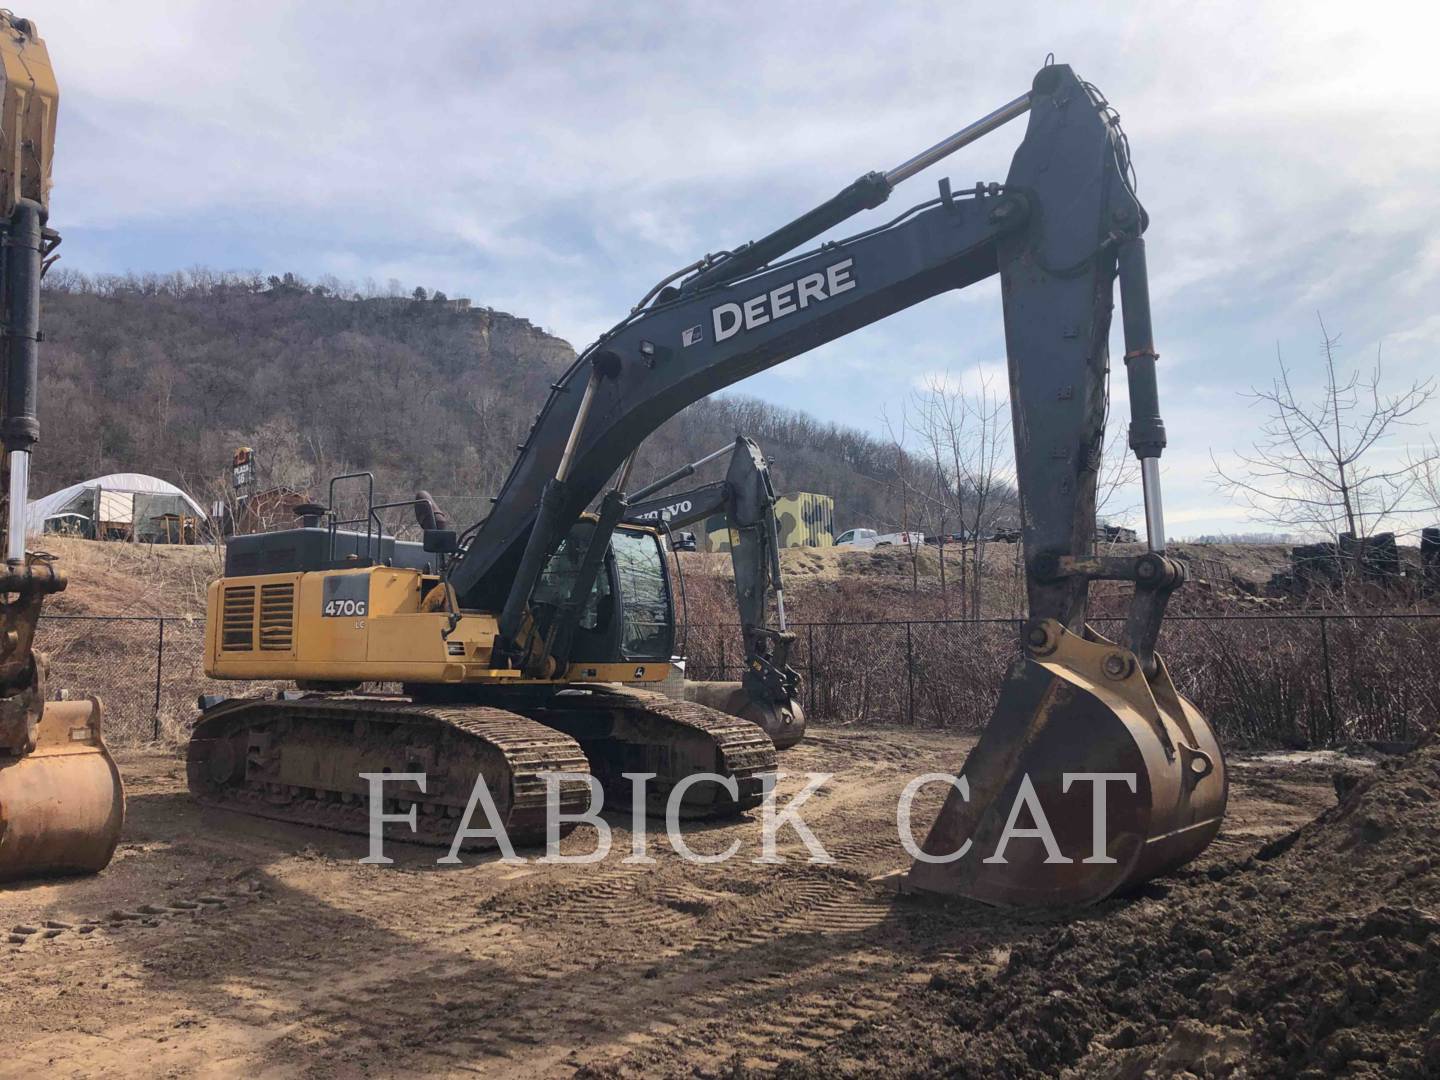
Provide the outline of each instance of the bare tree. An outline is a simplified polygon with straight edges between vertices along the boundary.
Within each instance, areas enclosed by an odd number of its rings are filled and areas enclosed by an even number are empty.
[[[908,534],[912,528],[912,502],[911,493],[917,491],[916,462],[906,448],[907,436],[913,428],[908,419],[908,408],[902,404],[899,424],[892,423],[887,413],[881,412],[891,437],[893,456],[892,471],[900,496],[900,527]],[[918,591],[919,561],[919,551],[915,544],[907,543],[912,579],[912,591]]]
[[[924,389],[912,395],[913,403],[905,412],[906,427],[918,437],[928,465],[926,480],[918,494],[924,506],[927,530],[937,537],[942,605],[945,616],[950,616],[950,591],[945,547],[953,528],[962,532],[967,493],[953,481],[954,471],[951,462],[967,433],[966,412],[960,391],[946,380],[937,378],[928,381]],[[959,594],[962,618],[967,604],[965,546],[961,546]]]
[[[941,536],[950,534],[952,524],[960,537],[959,615],[977,617],[982,614],[986,546],[1003,519],[1014,512],[1014,477],[1009,449],[1009,410],[1005,396],[994,388],[991,379],[982,377],[972,390],[949,378],[934,378],[912,396],[909,427],[918,438],[931,469],[917,492],[928,506]]]
[[[1338,334],[1331,335],[1319,314],[1325,384],[1315,400],[1305,401],[1277,348],[1278,374],[1268,389],[1252,389],[1250,396],[1268,412],[1260,438],[1228,468],[1211,458],[1218,486],[1250,507],[1252,518],[1285,530],[1332,536],[1343,531],[1361,539],[1387,523],[1392,526],[1415,514],[1435,510],[1434,494],[1426,494],[1423,480],[1440,458],[1436,448],[1401,459],[1387,444],[1434,395],[1434,379],[1417,380],[1398,393],[1382,392],[1379,348],[1373,368],[1364,376],[1357,370],[1344,377],[1337,370]]]
[[[1100,524],[1118,524],[1127,521],[1138,507],[1138,503],[1131,501],[1140,478],[1139,460],[1131,453],[1126,440],[1126,426],[1124,420],[1112,420],[1107,426],[1096,492],[1097,536]]]
[[[1440,507],[1440,442],[1432,434],[1427,445],[1411,453],[1409,460],[1415,471],[1418,485],[1428,506],[1422,507],[1422,511],[1433,511]]]

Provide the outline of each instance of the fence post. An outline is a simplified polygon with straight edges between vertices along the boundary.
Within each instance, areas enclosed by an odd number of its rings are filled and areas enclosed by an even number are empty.
[[[914,709],[914,670],[912,625],[908,620],[905,625],[907,649],[906,657],[907,661],[907,723],[913,727],[915,722]]]
[[[165,620],[163,616],[158,619],[158,629],[153,723],[152,741],[159,741],[160,735],[160,715],[164,650],[164,640]]]
[[[723,631],[720,639],[719,660],[719,679],[722,681],[726,680],[727,676],[726,640]]]
[[[1324,668],[1327,708],[1329,723],[1329,737],[1328,741],[1333,743],[1338,733],[1337,715],[1335,706],[1333,682],[1328,634],[1328,618],[1323,614],[1319,616],[1321,634],[1322,654],[1322,663]]]
[[[815,710],[815,684],[814,671],[815,663],[814,640],[814,624],[810,623],[807,627],[807,663],[806,667],[807,685],[809,702],[808,713],[812,718]]]

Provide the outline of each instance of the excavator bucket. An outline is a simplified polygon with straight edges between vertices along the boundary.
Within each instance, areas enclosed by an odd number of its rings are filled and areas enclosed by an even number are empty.
[[[799,743],[803,737],[806,725],[804,711],[796,699],[790,698],[782,705],[754,694],[740,681],[686,681],[684,688],[684,698],[756,724],[769,735],[777,750],[789,749]]]
[[[124,793],[118,770],[101,737],[101,705],[96,697],[82,700],[46,702],[35,726],[34,748],[24,755],[0,755],[0,882],[50,875],[97,872],[108,865],[119,839],[124,816]]]
[[[1133,887],[1195,858],[1218,833],[1227,799],[1226,765],[1212,729],[1191,703],[1178,694],[1158,656],[1154,673],[1147,677],[1134,654],[1087,631],[1083,638],[1047,619],[1030,642],[1029,655],[1010,669],[991,721],[966,762],[962,775],[969,793],[953,787],[903,885],[906,891],[962,896],[999,906],[1056,908],[1088,904]]]

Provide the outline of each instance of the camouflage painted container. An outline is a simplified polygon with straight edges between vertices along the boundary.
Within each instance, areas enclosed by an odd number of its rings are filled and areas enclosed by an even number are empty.
[[[834,542],[834,497],[812,493],[800,492],[778,497],[776,503],[777,531],[781,547],[832,547]],[[712,552],[728,552],[730,548],[730,534],[724,515],[715,515],[706,519],[696,531],[697,550]]]

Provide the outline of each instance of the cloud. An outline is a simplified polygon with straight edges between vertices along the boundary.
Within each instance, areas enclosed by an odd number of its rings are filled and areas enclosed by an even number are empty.
[[[1149,254],[1162,394],[1173,451],[1196,454],[1249,442],[1257,419],[1234,393],[1269,377],[1277,341],[1298,366],[1314,361],[1314,309],[1345,330],[1349,358],[1369,357],[1384,338],[1387,370],[1401,378],[1433,370],[1438,327],[1428,309],[1440,286],[1440,100],[1428,54],[1440,16],[1420,5],[1382,18],[1356,4],[1258,4],[1068,7],[1022,3],[984,13],[959,5],[875,5],[862,2],[604,5],[573,2],[427,6],[324,2],[188,5],[75,1],[37,15],[62,85],[52,222],[66,235],[65,265],[91,271],[166,270],[195,264],[405,281],[518,312],[581,345],[615,322],[656,279],[697,257],[756,237],[803,212],[869,169],[886,169],[1021,92],[1048,50],[1102,87],[1123,115],[1151,222]],[[1005,388],[1000,289],[994,281],[925,304],[745,381],[741,390],[874,431],[928,375],[996,370]],[[1014,123],[908,182],[886,206],[849,224],[865,228],[932,194],[942,174],[960,186],[1004,177],[1024,122]],[[1215,510],[1213,494],[1189,467],[1166,490],[1175,514]],[[1124,374],[1116,341],[1112,405],[1125,409]]]
[[[958,370],[927,371],[912,378],[912,387],[924,394],[936,390],[948,394],[978,395],[984,393],[994,398],[1007,399],[1009,395],[1009,375],[1008,362],[1004,359],[970,365]]]
[[[1429,314],[1387,339],[1387,344],[1405,349],[1415,346],[1428,351],[1432,356],[1440,345],[1440,314]]]
[[[1209,529],[1222,525],[1234,526],[1255,524],[1231,504],[1218,504],[1194,506],[1179,510],[1170,510],[1166,512],[1167,525],[1203,523]]]

